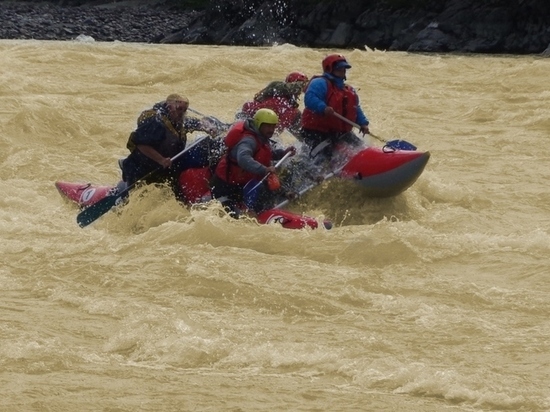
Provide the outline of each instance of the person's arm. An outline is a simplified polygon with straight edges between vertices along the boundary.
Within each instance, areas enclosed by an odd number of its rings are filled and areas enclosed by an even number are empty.
[[[290,152],[293,157],[296,153],[296,148],[293,146],[288,146],[287,148],[283,149],[278,148],[276,149],[272,149],[273,160],[277,161],[278,160],[282,159],[286,154]]]
[[[245,137],[231,150],[231,155],[236,159],[239,166],[246,171],[260,176],[264,176],[269,172],[274,172],[274,167],[267,167],[256,161],[253,157],[254,153],[256,150],[256,140],[252,137]]]
[[[360,125],[361,126],[367,126],[369,125],[369,121],[361,107],[358,94],[354,90],[356,98],[356,104],[357,110],[356,119],[356,123]]]
[[[203,126],[200,120],[196,118],[192,117],[185,117],[183,121],[183,125],[185,129],[189,132],[200,131],[206,131],[204,130],[203,130]]]
[[[363,134],[367,134],[369,133],[369,129],[368,127],[370,122],[369,121],[362,109],[360,104],[358,96],[356,92],[356,105],[357,109],[356,118],[356,123],[360,126],[360,130]]]
[[[154,161],[160,165],[164,168],[170,168],[172,164],[171,158],[167,158],[163,157],[160,153],[151,146],[147,145],[136,145],[137,149],[146,156]]]
[[[183,126],[186,131],[191,133],[197,131],[201,131],[206,133],[213,137],[215,137],[222,133],[224,129],[223,124],[215,118],[203,117],[202,119],[198,119],[193,117],[185,117],[184,120],[184,126]]]
[[[133,135],[132,140],[135,145],[141,145],[143,144],[151,146],[156,146],[161,143],[165,136],[165,127],[161,119],[156,116],[150,118],[146,120],[137,127]]]
[[[138,150],[146,156],[165,168],[171,167],[171,159],[163,157],[155,148],[158,144],[160,144],[165,137],[165,130],[164,126],[158,118],[154,117],[144,122],[138,127],[133,135],[132,140]]]

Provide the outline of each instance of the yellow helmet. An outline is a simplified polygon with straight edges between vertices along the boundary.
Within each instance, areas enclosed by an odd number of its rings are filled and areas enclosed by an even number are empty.
[[[272,110],[266,108],[262,108],[257,111],[253,117],[253,123],[257,130],[264,123],[277,125],[279,121],[278,115]]]

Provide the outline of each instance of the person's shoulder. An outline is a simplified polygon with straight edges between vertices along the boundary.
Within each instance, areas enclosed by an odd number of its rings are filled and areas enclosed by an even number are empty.
[[[274,81],[270,83],[259,93],[265,97],[271,97],[287,92],[287,85],[285,82],[279,81]]]
[[[245,140],[250,141],[256,141],[257,132],[256,131],[253,124],[253,120],[252,119],[248,119],[244,121],[243,128],[242,138],[241,141]]]
[[[325,89],[328,87],[328,83],[326,78],[324,77],[314,77],[310,82],[307,87],[306,92],[308,91],[315,90],[319,91],[320,90]]]
[[[268,88],[275,88],[283,86],[286,83],[282,81],[272,81],[265,87]]]
[[[308,85],[326,85],[329,80],[326,77],[322,76],[319,76],[312,78]]]
[[[257,141],[255,136],[251,133],[246,133],[235,146],[238,150],[255,150],[257,146]]]
[[[310,83],[315,82],[319,83],[320,82],[325,82],[328,80],[326,76],[322,74],[318,74],[320,75],[316,75],[311,78]]]
[[[149,108],[142,111],[138,117],[138,121],[137,119],[138,124],[140,124],[150,119],[155,117],[157,114],[157,110],[153,108]]]

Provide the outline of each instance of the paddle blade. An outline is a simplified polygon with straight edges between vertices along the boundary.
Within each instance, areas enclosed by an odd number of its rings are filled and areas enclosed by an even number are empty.
[[[261,185],[261,181],[255,180],[251,180],[243,187],[243,196],[244,202],[248,209],[253,209],[257,202],[259,195]]]
[[[385,145],[393,149],[397,150],[412,151],[416,151],[417,147],[411,143],[403,140],[393,140],[386,142],[386,144]]]
[[[90,224],[112,209],[114,207],[119,204],[122,198],[123,193],[115,195],[111,195],[104,198],[90,206],[85,209],[78,214],[76,219],[79,226],[84,227]]]

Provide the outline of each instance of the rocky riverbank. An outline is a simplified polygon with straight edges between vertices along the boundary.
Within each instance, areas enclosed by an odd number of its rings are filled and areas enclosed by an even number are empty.
[[[209,2],[203,10],[186,10],[176,7],[169,0],[89,1],[72,2],[60,0],[56,3],[7,1],[0,5],[0,39],[72,40],[80,35],[100,41],[262,46],[285,43],[314,48],[368,48],[394,51],[523,54],[537,54],[550,55],[550,3],[546,0],[449,0],[417,2],[423,6],[389,6],[387,1],[371,2],[366,6],[362,0],[311,2],[292,0],[259,1],[253,0],[220,0]]]
[[[160,2],[150,1],[125,1],[113,3],[91,4],[79,6],[63,6],[48,2],[5,2],[0,5],[0,38],[5,39],[66,40],[72,40],[81,35],[99,41],[145,42],[158,43],[175,32],[179,32],[190,24],[197,16],[197,12],[191,10],[187,11],[164,7]]]

